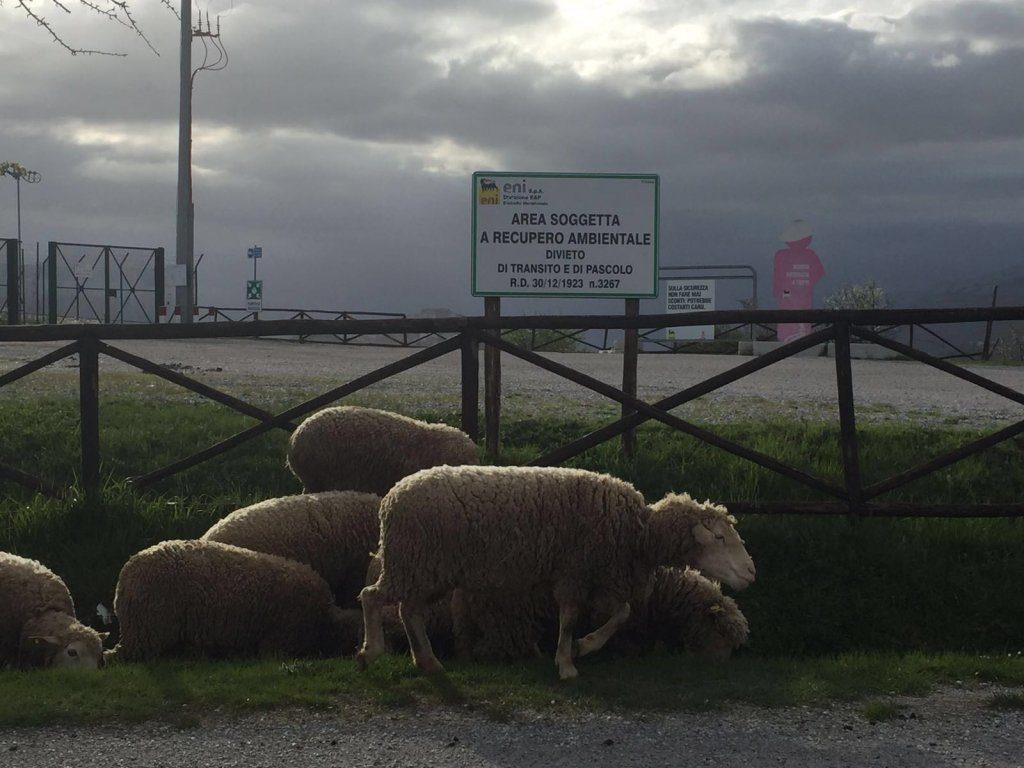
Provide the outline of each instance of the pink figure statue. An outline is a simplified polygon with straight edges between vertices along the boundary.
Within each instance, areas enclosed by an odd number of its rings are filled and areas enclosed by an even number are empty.
[[[774,267],[773,290],[779,309],[812,309],[814,287],[825,273],[817,254],[808,247],[812,239],[811,227],[804,220],[795,220],[786,227],[782,234],[782,239],[788,247],[774,253]],[[779,323],[777,329],[777,339],[782,342],[792,341],[811,333],[811,323]]]

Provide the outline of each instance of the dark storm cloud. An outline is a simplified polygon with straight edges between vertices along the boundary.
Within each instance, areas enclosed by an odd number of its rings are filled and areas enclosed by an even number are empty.
[[[909,284],[1017,258],[1012,243],[1020,241],[1024,174],[1019,169],[1024,92],[1015,85],[1024,69],[1024,50],[1013,45],[1021,10],[1008,3],[929,4],[893,22],[893,34],[866,32],[835,21],[762,18],[718,23],[707,48],[685,47],[624,78],[584,78],[570,64],[542,62],[497,33],[510,27],[539,35],[554,19],[550,3],[444,3],[238,5],[221,23],[231,62],[226,71],[196,78],[196,240],[209,302],[237,301],[248,269],[244,247],[261,242],[268,256],[261,265],[273,303],[413,311],[427,305],[477,311],[468,293],[469,160],[475,153],[504,170],[658,172],[662,178],[664,263],[752,262],[765,274],[783,224],[796,216],[810,219],[829,272],[824,287],[862,276]],[[37,238],[173,244],[177,100],[177,21],[152,3],[140,18],[162,55],[157,58],[106,24],[82,28],[99,43],[132,47],[129,61],[29,54],[50,44],[24,23],[0,44],[0,69],[20,75],[1,79],[3,145],[0,158],[47,166],[25,216]],[[677,86],[715,54],[735,74],[697,89]],[[683,20],[690,5],[644,4],[663,27]],[[436,146],[448,142],[446,162],[467,166],[434,172]],[[75,134],[82,125],[121,136],[108,142]],[[979,38],[1007,44],[978,50]]]
[[[1018,2],[987,2],[983,0],[970,0],[966,2],[944,2],[927,4],[914,10],[897,21],[899,28],[915,33],[987,40],[1010,44],[1019,47],[1024,45],[1024,5]]]

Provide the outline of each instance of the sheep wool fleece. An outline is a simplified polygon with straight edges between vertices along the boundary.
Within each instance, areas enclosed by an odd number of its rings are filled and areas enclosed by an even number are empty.
[[[571,591],[566,597],[583,601],[596,585],[620,603],[642,592],[651,571],[646,562],[646,520],[649,513],[642,496],[631,485],[619,479],[582,470],[561,468],[444,466],[423,470],[402,480],[381,502],[381,553],[384,570],[378,585],[384,601],[410,600],[425,605],[459,586],[469,589],[522,589],[535,584],[552,584]]]
[[[145,661],[172,655],[194,655],[219,656],[242,655],[298,656],[339,652],[343,642],[332,595],[326,582],[305,564],[217,542],[172,540],[161,543],[133,555],[121,570],[113,604],[120,623],[121,637],[115,656],[124,661]]]
[[[287,465],[301,482],[306,493],[334,490],[355,490],[383,495],[402,478],[420,469],[442,465],[476,465],[479,461],[477,446],[464,432],[444,424],[431,424],[388,411],[352,406],[337,406],[322,410],[305,419],[292,434],[288,444]]]
[[[376,549],[379,537],[379,497],[373,494],[351,491],[332,491],[271,499],[234,511],[214,525],[202,536],[202,540],[219,542],[287,558],[310,565],[329,584],[338,607],[356,608],[359,591],[363,588],[372,552]]]
[[[19,664],[19,653],[24,627],[30,623],[36,627],[33,631],[46,629],[58,632],[61,636],[78,622],[74,622],[75,610],[70,593],[63,581],[54,573],[37,561],[0,551],[0,666]],[[70,621],[57,619],[65,615]],[[92,631],[83,626],[83,630]]]

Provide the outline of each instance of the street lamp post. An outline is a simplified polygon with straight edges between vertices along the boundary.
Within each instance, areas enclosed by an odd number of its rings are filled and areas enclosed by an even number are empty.
[[[17,235],[19,243],[19,253],[21,249],[21,216],[20,193],[20,184],[23,179],[28,183],[37,183],[41,180],[41,176],[38,172],[29,170],[18,163],[12,162],[4,162],[0,164],[0,175],[6,175],[15,179],[17,190]]]
[[[28,183],[37,183],[41,180],[41,176],[38,172],[27,169],[19,163],[6,161],[0,163],[0,176],[5,175],[15,179],[16,183],[17,213],[17,265],[16,274],[8,276],[8,281],[16,281],[19,287],[16,295],[20,298],[20,302],[23,308],[24,304],[23,282],[24,276],[24,257],[22,243],[20,191],[20,184],[23,179]],[[11,317],[18,316],[18,307],[9,307],[8,312]]]

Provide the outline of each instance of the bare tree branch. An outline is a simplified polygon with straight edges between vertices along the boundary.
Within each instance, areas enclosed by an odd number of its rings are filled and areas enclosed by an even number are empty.
[[[136,21],[131,11],[130,0],[106,0],[107,5],[102,5],[96,0],[76,0],[79,4],[90,11],[106,18],[134,31],[154,54],[160,55]],[[33,0],[16,0],[16,5],[32,20],[46,31],[54,41],[72,55],[90,54],[124,57],[126,53],[72,47],[65,39],[43,15],[32,7]],[[73,12],[66,0],[50,0],[54,7],[70,16]],[[160,0],[160,4],[166,7],[180,20],[180,15],[170,0]],[[4,0],[0,0],[1,7]],[[192,0],[182,0],[187,2]]]

